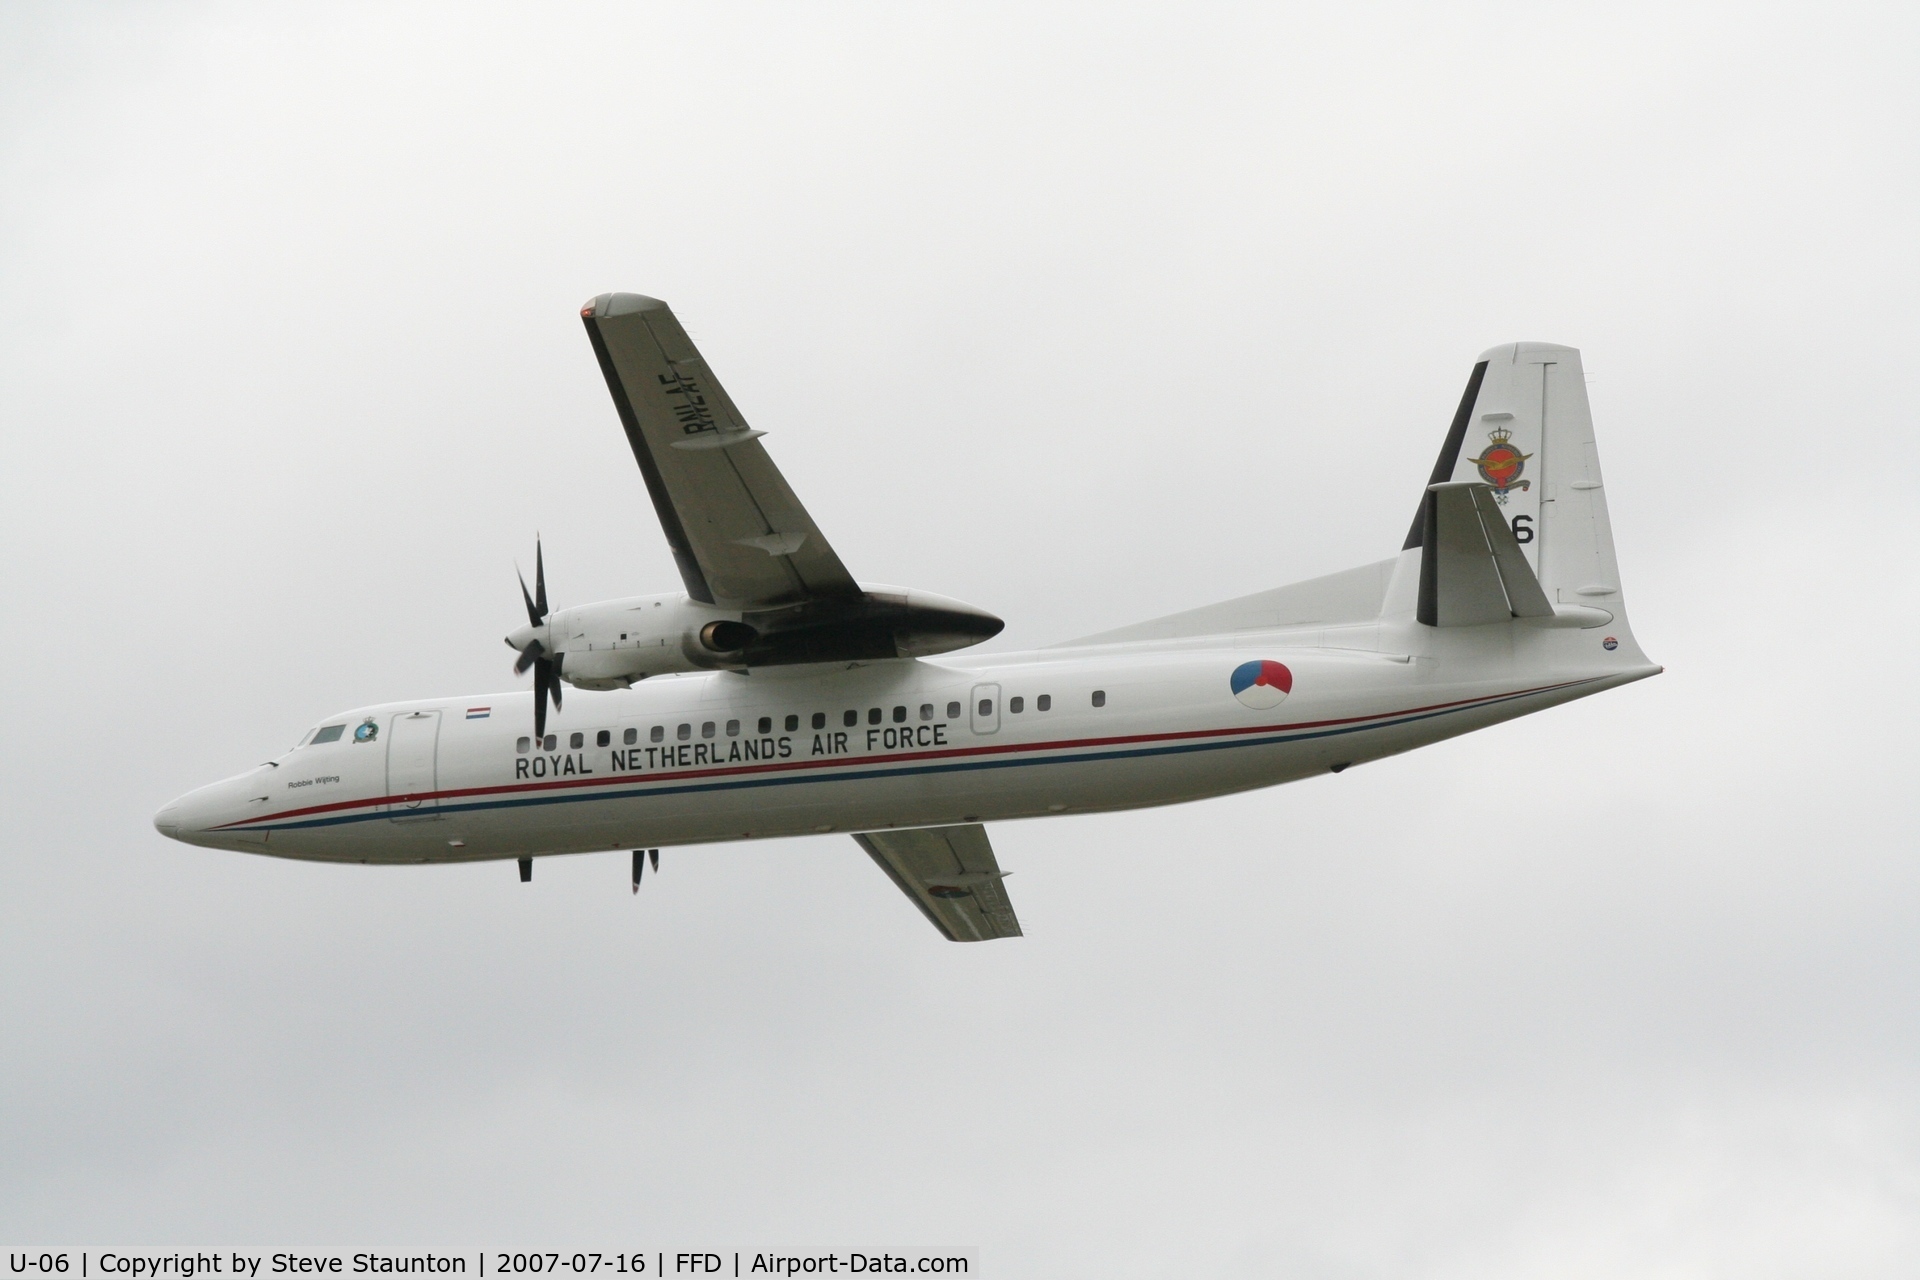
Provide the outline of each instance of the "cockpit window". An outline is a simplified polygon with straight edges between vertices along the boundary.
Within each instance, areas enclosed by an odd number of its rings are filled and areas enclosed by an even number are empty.
[[[313,737],[309,745],[316,745],[334,742],[340,739],[345,729],[344,723],[321,727]]]

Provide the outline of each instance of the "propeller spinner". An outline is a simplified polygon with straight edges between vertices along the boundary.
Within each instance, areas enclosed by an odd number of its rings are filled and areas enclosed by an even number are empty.
[[[506,643],[521,654],[514,664],[515,675],[524,674],[530,666],[534,670],[535,738],[544,738],[547,705],[549,697],[555,710],[559,711],[562,701],[560,670],[564,655],[554,651],[547,623],[548,610],[542,548],[536,539],[536,581],[534,593],[529,594],[523,576],[516,570],[529,620],[529,627],[518,630],[506,637]]]

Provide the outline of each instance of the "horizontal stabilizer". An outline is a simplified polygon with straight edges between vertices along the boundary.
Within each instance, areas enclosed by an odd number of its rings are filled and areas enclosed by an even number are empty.
[[[1020,936],[1022,932],[1005,890],[1003,878],[983,826],[977,823],[925,829],[871,831],[854,835],[856,841],[950,941],[971,941]]]
[[[1428,626],[1467,626],[1509,621],[1514,618],[1553,618],[1554,610],[1525,556],[1515,534],[1495,502],[1493,486],[1479,482],[1444,482],[1429,485],[1422,509],[1422,557],[1416,618]]]

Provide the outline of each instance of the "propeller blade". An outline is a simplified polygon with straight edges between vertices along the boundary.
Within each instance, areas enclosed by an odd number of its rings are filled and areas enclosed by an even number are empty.
[[[532,666],[534,673],[535,727],[537,738],[544,739],[548,700],[557,712],[562,703],[560,672],[561,654],[550,656],[541,641],[532,639],[520,653],[514,665],[515,675],[522,675]],[[543,545],[536,535],[536,578],[533,592],[529,593],[523,574],[516,565],[516,574],[531,627],[538,628],[545,624],[549,612],[544,573]]]
[[[649,854],[654,870],[657,875],[659,868],[659,860],[660,852],[658,848],[649,850]]]
[[[536,607],[534,599],[529,595],[523,576],[516,565],[516,576],[518,580],[531,625],[537,627],[544,622],[544,609]]]
[[[535,656],[533,663],[535,674],[535,714],[536,736],[541,738],[545,736],[546,708],[549,699],[557,712],[562,706],[562,686],[559,674],[559,658],[548,659],[542,656]]]
[[[543,621],[548,611],[546,590],[544,580],[543,558],[540,540],[537,534],[536,543],[536,602],[540,616]],[[537,620],[535,625],[540,625]]]
[[[534,698],[535,703],[534,712],[536,735],[536,744],[545,737],[547,670],[548,664],[537,659],[534,665],[535,675]]]
[[[644,851],[636,849],[633,853],[632,878],[632,892],[637,894],[642,878],[645,862]]]

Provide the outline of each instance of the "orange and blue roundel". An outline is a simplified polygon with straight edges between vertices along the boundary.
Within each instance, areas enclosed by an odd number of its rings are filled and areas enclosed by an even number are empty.
[[[1230,677],[1230,686],[1234,695],[1242,704],[1257,710],[1271,709],[1284,701],[1293,687],[1293,674],[1284,664],[1268,660],[1256,660],[1242,664],[1233,671]]]

